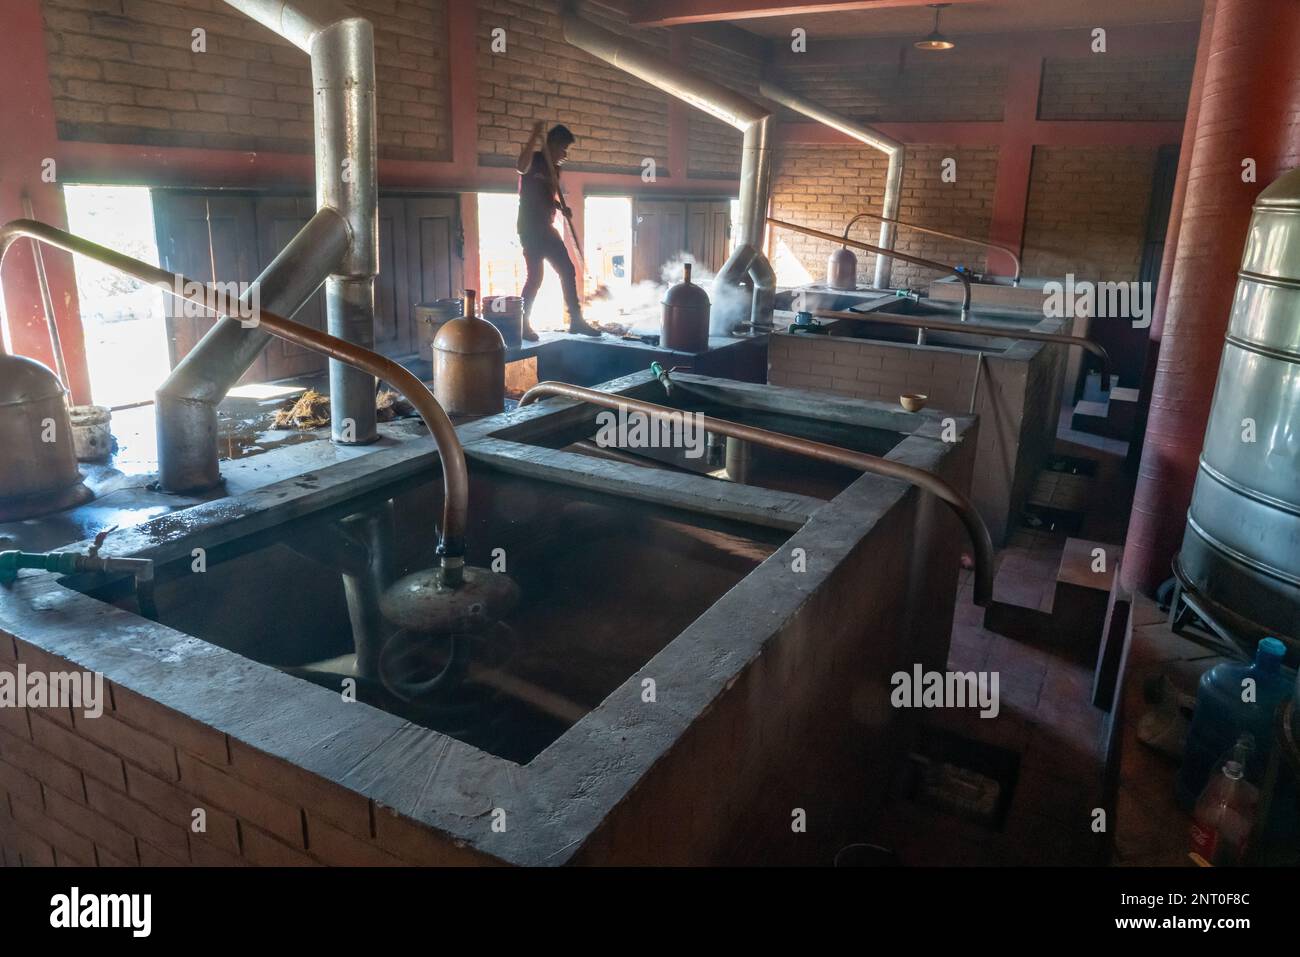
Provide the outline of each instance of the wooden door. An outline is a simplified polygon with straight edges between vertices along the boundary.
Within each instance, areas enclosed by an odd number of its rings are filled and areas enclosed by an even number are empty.
[[[257,227],[259,272],[265,269],[311,218],[315,211],[314,199],[304,196],[264,195],[256,197],[254,204]],[[314,374],[326,370],[327,360],[318,353],[274,337],[242,381],[263,382]],[[326,315],[324,285],[291,317],[295,321],[319,330],[326,330]]]
[[[662,281],[662,270],[665,263],[689,251],[687,236],[687,203],[683,200],[648,200],[636,198],[633,204],[633,221],[632,282],[650,281],[657,283]]]
[[[197,282],[251,282],[258,273],[256,234],[253,199],[247,195],[189,193],[155,189],[153,193],[156,235],[162,268]],[[173,369],[215,323],[215,316],[186,316],[181,300],[167,294],[164,298],[170,361]]]
[[[459,200],[454,197],[408,197],[403,200],[406,229],[406,290],[405,295],[407,318],[399,337],[403,354],[416,351],[411,306],[416,303],[461,296],[464,286],[463,263],[463,240],[459,220]]]
[[[379,274],[376,280],[375,336],[377,350],[388,356],[402,356],[415,351],[412,304],[409,288],[406,199],[398,197],[382,197],[379,201]]]
[[[688,232],[688,248],[696,264],[712,273],[716,273],[725,262],[729,251],[730,229],[730,201],[690,201],[687,208]]]

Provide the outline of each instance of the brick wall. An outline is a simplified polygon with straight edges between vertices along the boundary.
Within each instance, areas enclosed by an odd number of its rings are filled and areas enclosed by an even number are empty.
[[[778,149],[774,177],[773,216],[838,234],[854,211],[881,211],[887,162],[881,152],[864,147],[787,144]],[[997,148],[927,145],[907,147],[899,219],[983,239],[988,235],[997,163]],[[826,261],[835,244],[778,229],[773,234],[774,262],[781,285],[800,284],[799,266],[817,282],[825,280]],[[898,232],[897,250],[943,262],[964,263],[984,268],[986,254],[978,247],[903,229]],[[931,269],[895,261],[891,273],[891,283],[925,289],[937,274]],[[869,283],[874,273],[874,254],[857,250],[859,282]],[[870,243],[878,237],[879,223],[863,221],[854,227],[852,235]],[[956,181],[948,184],[941,181],[941,163],[947,156],[956,160]]]
[[[717,178],[735,177],[739,175],[743,134],[731,126],[691,107],[688,112],[688,170],[690,175]],[[711,78],[736,91],[758,98],[759,62],[698,39],[692,39],[689,49],[689,66],[700,74]]]
[[[1044,62],[1038,116],[1045,120],[1112,120],[1179,121],[1185,115],[1195,57],[1190,55],[1184,57],[1120,58],[1109,55],[1096,55],[1086,58],[1050,58]]]
[[[259,24],[211,0],[44,0],[49,71],[59,135],[61,139],[196,147],[297,152],[309,152],[312,136],[312,97],[307,56]],[[376,28],[380,155],[393,158],[439,160],[450,158],[450,113],[447,99],[446,0],[353,0],[358,11],[369,15]],[[193,52],[191,31],[199,26],[206,30],[207,52]]]
[[[565,123],[578,138],[569,160],[571,166],[640,173],[643,158],[652,157],[661,168],[668,165],[668,99],[663,93],[565,43],[560,26],[559,5],[555,0],[480,0],[478,29],[479,159],[487,165],[511,165],[536,120]],[[639,41],[667,58],[668,35],[660,30],[636,30],[588,4],[586,16],[616,32],[635,35]],[[497,28],[506,29],[506,52],[492,53],[491,34]]]
[[[114,684],[106,682],[104,715],[87,719],[80,710],[0,708],[0,863],[7,865],[150,866],[467,864],[487,861],[479,854],[454,846],[434,832],[357,794],[277,759]],[[80,671],[78,667],[0,632],[0,670],[14,672],[18,662],[47,671]],[[206,813],[206,830],[198,834],[192,827],[196,808]]]
[[[912,58],[900,67],[897,63],[865,63],[859,66],[812,64],[787,71],[779,77],[781,84],[794,91],[806,95],[824,107],[861,121],[937,122],[942,121],[997,121],[1002,119],[1006,76],[1005,66],[997,64],[963,64],[938,58],[920,62]],[[783,113],[788,119],[805,120],[797,114]]]
[[[1157,149],[1140,147],[1043,147],[1035,148],[1024,236],[1024,274],[1028,276],[1061,276],[1070,270],[1081,279],[1118,281],[1136,279],[1140,263]]]

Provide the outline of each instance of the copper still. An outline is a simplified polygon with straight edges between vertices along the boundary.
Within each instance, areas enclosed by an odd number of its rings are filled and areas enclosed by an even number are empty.
[[[691,279],[692,264],[685,262],[683,281],[669,288],[663,299],[662,347],[670,350],[696,353],[708,350],[710,306],[709,297],[702,287],[692,284]]]
[[[476,416],[497,414],[504,410],[505,386],[505,345],[501,332],[493,325],[477,315],[475,290],[466,290],[464,296],[464,315],[444,323],[432,343],[434,393],[436,398],[450,416]]]
[[[857,286],[857,256],[846,246],[842,246],[832,252],[828,260],[827,271],[827,284],[830,288],[838,290],[855,290]]]
[[[93,493],[84,485],[78,468],[73,435],[63,385],[51,370],[32,359],[7,354],[0,348],[0,446],[5,451],[0,457],[0,521],[12,521],[74,506],[90,499]]]

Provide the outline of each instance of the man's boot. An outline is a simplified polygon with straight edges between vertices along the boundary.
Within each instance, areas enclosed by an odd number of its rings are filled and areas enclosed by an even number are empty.
[[[603,333],[586,322],[579,311],[571,311],[570,314],[568,332],[571,334],[579,334],[594,337],[601,337]]]
[[[530,317],[533,305],[532,301],[524,301],[523,306],[521,336],[524,341],[535,342],[539,340],[539,336],[532,328],[530,324]]]

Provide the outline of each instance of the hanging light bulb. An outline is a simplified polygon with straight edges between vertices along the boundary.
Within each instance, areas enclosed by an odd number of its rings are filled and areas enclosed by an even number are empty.
[[[933,31],[925,37],[915,42],[914,47],[921,50],[932,51],[942,51],[951,50],[956,46],[955,42],[944,36],[939,30],[939,20],[941,10],[951,5],[950,3],[934,3],[927,5],[935,10],[935,19]]]

